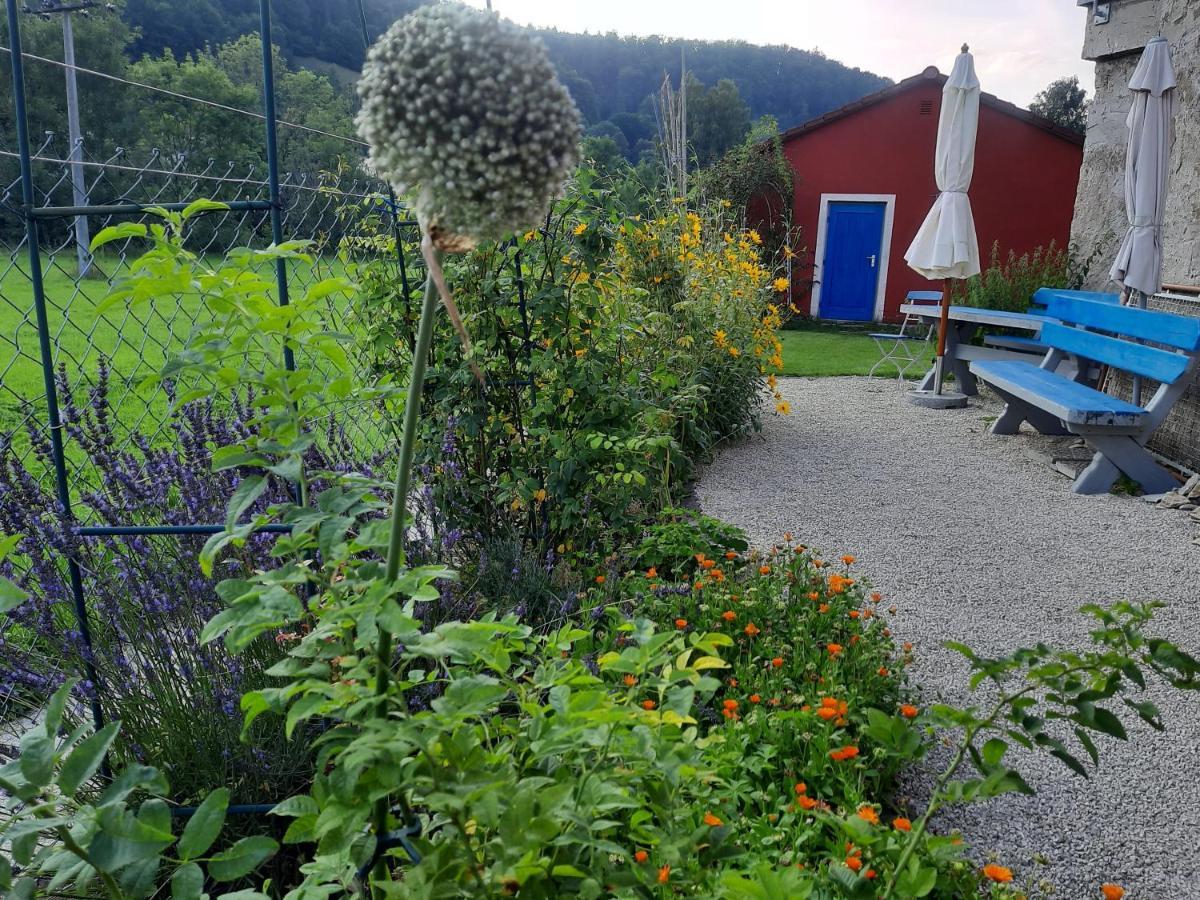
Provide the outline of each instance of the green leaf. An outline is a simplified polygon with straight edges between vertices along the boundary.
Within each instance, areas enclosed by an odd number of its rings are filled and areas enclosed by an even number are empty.
[[[45,787],[53,777],[56,739],[40,731],[31,731],[25,735],[21,741],[20,772],[36,788]]]
[[[145,237],[147,233],[147,226],[139,223],[128,222],[106,227],[93,237],[90,248],[93,252],[99,248],[114,241],[138,237]]]
[[[72,691],[78,682],[78,679],[70,678],[52,695],[45,712],[44,721],[46,734],[52,736],[57,733],[62,724],[63,712]]]
[[[19,587],[6,577],[0,577],[0,614],[10,612],[24,603],[28,596]]]
[[[276,804],[269,814],[284,817],[296,817],[319,813],[319,807],[315,799],[308,795],[294,795]]]
[[[246,876],[278,850],[278,844],[273,840],[263,835],[258,835],[240,839],[231,847],[213,857],[208,864],[208,873],[215,881],[230,881]]]
[[[65,796],[71,796],[96,773],[103,761],[120,728],[120,722],[111,722],[83,741],[71,752],[62,765],[57,781],[58,786]]]
[[[170,883],[172,900],[201,900],[203,895],[204,875],[200,867],[195,863],[189,862],[177,869],[172,876]]]
[[[1094,711],[1094,728],[1122,740],[1127,740],[1127,733],[1122,723],[1111,711],[1101,707],[1096,707]]]
[[[212,845],[219,834],[224,822],[228,806],[230,793],[227,788],[220,788],[210,793],[198,807],[187,823],[178,843],[177,850],[180,859],[187,861],[203,855]]]
[[[252,475],[243,480],[234,491],[227,504],[225,525],[227,530],[232,531],[245,511],[250,508],[259,497],[264,493],[268,486],[266,478],[260,475]]]
[[[187,206],[180,214],[181,220],[186,221],[196,215],[206,212],[229,210],[228,205],[220,202],[202,198],[194,201]]]
[[[999,764],[1008,749],[1007,743],[999,738],[992,738],[985,743],[982,749],[982,756],[985,763],[988,767],[993,767]]]
[[[935,887],[937,880],[937,870],[933,868],[910,868],[903,872],[897,882],[897,889],[899,896],[919,898],[927,896]]]

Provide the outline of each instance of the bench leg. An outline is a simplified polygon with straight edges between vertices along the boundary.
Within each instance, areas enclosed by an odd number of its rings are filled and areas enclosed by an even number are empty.
[[[1006,407],[1001,415],[990,428],[990,433],[997,435],[1014,435],[1018,433],[1022,422],[1027,421],[1042,434],[1055,436],[1071,434],[1058,419],[1018,398],[992,387],[1006,402]]]
[[[1083,494],[1100,494],[1110,491],[1121,472],[1139,484],[1147,494],[1165,493],[1178,487],[1179,483],[1170,473],[1156,462],[1151,454],[1132,437],[1127,435],[1084,434],[1085,439],[1091,447],[1097,451],[1092,461],[1076,480],[1072,488],[1073,492]]]

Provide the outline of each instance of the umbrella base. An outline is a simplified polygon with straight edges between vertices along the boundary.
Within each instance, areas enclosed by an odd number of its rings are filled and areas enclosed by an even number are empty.
[[[942,409],[963,408],[968,405],[968,399],[965,394],[943,390],[940,394],[932,390],[913,390],[908,392],[909,399],[914,405],[934,409]]]

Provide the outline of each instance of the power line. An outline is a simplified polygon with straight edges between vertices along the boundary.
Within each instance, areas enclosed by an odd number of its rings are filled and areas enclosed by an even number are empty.
[[[265,119],[264,114],[234,107],[214,101],[181,93],[164,88],[127,79],[122,77],[76,65],[70,66],[63,62],[22,51],[22,58],[37,61],[123,84],[137,87],[153,92],[261,120]],[[318,135],[332,138],[366,148],[366,143],[358,139],[309,126],[285,121],[280,119],[277,124]],[[11,49],[0,44],[0,51],[11,53]]]

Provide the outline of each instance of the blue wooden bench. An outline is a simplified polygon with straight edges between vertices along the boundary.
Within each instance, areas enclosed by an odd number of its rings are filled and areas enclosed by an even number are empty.
[[[974,360],[970,365],[971,372],[994,389],[1008,402],[1004,412],[991,428],[993,434],[1015,434],[1024,420],[1045,434],[1074,434],[1082,437],[1096,453],[1091,463],[1078,477],[1072,489],[1077,493],[1094,494],[1110,491],[1120,472],[1140,484],[1147,493],[1158,494],[1178,487],[1178,482],[1144,447],[1200,369],[1200,319],[1056,295],[1048,300],[1047,321],[1040,338],[1049,350],[1039,365],[1021,360]],[[1084,385],[1054,371],[1067,356],[1075,359],[1077,372],[1086,373],[1092,362],[1158,381],[1159,387],[1143,408]],[[1153,346],[1133,342],[1150,341]]]
[[[1056,297],[1119,305],[1121,295],[1114,293],[1059,289],[1043,287],[1038,289],[1032,296],[1028,310],[1030,315],[1046,315],[1050,302]],[[1037,337],[1018,335],[984,334],[984,345],[1034,354],[1044,354],[1050,349]]]

